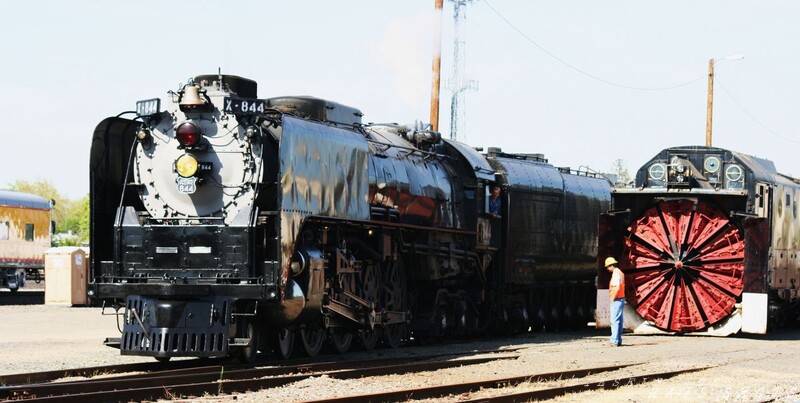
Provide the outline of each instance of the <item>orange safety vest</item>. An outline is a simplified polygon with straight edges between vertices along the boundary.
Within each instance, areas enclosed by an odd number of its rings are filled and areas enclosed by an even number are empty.
[[[625,298],[625,276],[619,268],[615,268],[612,273],[611,281],[610,282],[609,289],[614,285],[618,285],[617,292],[613,295],[609,294],[609,299],[613,300],[621,298]],[[619,284],[615,284],[616,281]]]

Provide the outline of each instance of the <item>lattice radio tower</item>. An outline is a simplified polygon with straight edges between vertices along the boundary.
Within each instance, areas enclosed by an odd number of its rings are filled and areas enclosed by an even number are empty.
[[[460,26],[466,19],[466,6],[475,0],[449,0],[454,6],[454,33],[453,76],[448,82],[447,87],[452,91],[451,106],[450,139],[462,142],[466,142],[465,105],[465,92],[468,90],[478,90],[478,83],[474,80],[466,80],[464,76],[465,66],[465,41],[460,30]]]

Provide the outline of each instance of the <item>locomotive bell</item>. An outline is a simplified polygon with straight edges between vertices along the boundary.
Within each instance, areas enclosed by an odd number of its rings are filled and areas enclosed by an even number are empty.
[[[206,102],[199,94],[199,87],[195,85],[186,85],[183,90],[183,94],[180,99],[179,104],[182,111],[189,111],[197,109],[205,106]]]

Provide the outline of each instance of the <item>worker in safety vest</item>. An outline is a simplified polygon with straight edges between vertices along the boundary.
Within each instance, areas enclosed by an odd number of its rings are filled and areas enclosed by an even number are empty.
[[[605,261],[605,266],[608,271],[612,273],[611,279],[609,285],[610,313],[611,331],[610,344],[614,346],[622,346],[623,320],[623,310],[625,302],[625,282],[624,275],[617,265],[618,263],[614,257],[608,257]]]

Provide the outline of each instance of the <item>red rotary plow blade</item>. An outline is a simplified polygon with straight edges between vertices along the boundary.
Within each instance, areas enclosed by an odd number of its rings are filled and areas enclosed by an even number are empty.
[[[708,203],[685,199],[663,201],[649,209],[629,226],[620,267],[625,274],[628,300],[635,301],[635,308],[641,316],[663,330],[679,332],[688,332],[701,330],[713,325],[730,315],[738,298],[743,290],[744,256],[744,238],[739,228],[732,224],[724,214]]]

